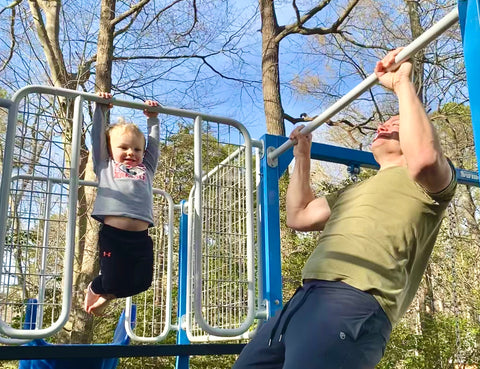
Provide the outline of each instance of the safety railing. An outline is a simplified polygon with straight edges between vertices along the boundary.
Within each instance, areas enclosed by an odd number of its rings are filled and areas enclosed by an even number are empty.
[[[27,304],[26,296],[35,296],[37,309],[34,325],[36,330],[42,329],[47,323],[53,325],[54,318],[61,315],[59,299],[64,289],[62,260],[66,257],[65,242],[63,235],[65,221],[61,219],[66,207],[61,198],[68,182],[64,179],[22,175],[12,177],[12,184],[28,181],[35,190],[22,190],[22,201],[32,203],[32,197],[42,196],[36,201],[44,203],[43,215],[32,212],[33,205],[29,207],[27,220],[34,226],[23,228],[22,232],[29,234],[39,233],[32,242],[22,242],[14,244],[7,243],[7,254],[2,266],[6,272],[0,284],[3,293],[0,302],[0,309],[3,317],[10,316],[6,324],[20,323]],[[141,303],[137,329],[126,325],[126,330],[132,339],[139,341],[162,341],[172,329],[171,319],[172,313],[172,265],[174,204],[171,196],[162,190],[154,189],[154,209],[156,225],[148,231],[154,242],[154,275],[151,289],[126,300],[126,315],[130,316],[132,303]],[[18,238],[18,228],[10,227],[7,231],[7,240]],[[12,249],[14,253],[29,255],[22,259],[22,269],[18,269],[18,258],[12,257]],[[97,187],[97,182],[79,180],[79,186]],[[8,220],[13,223],[22,221],[21,216],[10,213]],[[23,340],[13,340],[6,337],[3,343],[17,344],[26,342]],[[35,224],[36,216],[42,216],[43,227],[39,229]],[[160,334],[155,333],[158,326],[162,327]],[[20,295],[17,290],[21,289],[27,291]],[[16,310],[17,314],[7,312]],[[15,199],[10,200],[16,205]],[[17,184],[11,187],[18,188]],[[42,188],[47,188],[43,193]],[[142,335],[136,334],[141,331]]]
[[[247,333],[254,321],[256,308],[255,291],[254,208],[253,199],[254,189],[253,185],[254,171],[252,167],[252,143],[247,131],[241,126],[217,126],[203,122],[199,116],[194,122],[195,142],[195,184],[189,200],[189,231],[188,271],[189,281],[187,295],[187,316],[186,325],[187,335],[190,341],[213,341],[232,338]]]
[[[68,320],[71,303],[76,214],[77,203],[82,121],[81,97],[58,94],[46,96],[27,88],[16,92],[9,108],[3,162],[0,199],[0,263],[1,302],[0,333],[11,338],[39,338],[51,335],[61,329]],[[52,318],[52,324],[44,329],[40,323],[37,330],[28,332],[22,329],[18,318],[24,309],[22,301],[30,297],[30,291],[36,290],[40,285],[49,287],[38,291],[42,302],[48,293],[57,296],[56,305],[62,307],[48,312]],[[48,234],[61,238],[63,255],[59,256],[57,246],[51,244]],[[65,182],[59,185],[49,181],[34,181],[39,177],[60,177]],[[47,269],[55,270],[53,278],[46,279]],[[48,221],[55,218],[55,227]],[[58,186],[55,195],[53,186]],[[61,264],[61,272],[56,271]]]

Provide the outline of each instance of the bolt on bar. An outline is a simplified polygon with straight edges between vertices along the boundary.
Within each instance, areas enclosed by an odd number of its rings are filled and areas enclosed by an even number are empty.
[[[378,79],[374,72],[336,102],[319,115],[301,130],[302,135],[313,131],[348,105],[367,90],[373,86]],[[459,17],[458,8],[454,9],[429,29],[402,50],[396,57],[396,64],[408,58],[427,45],[439,36],[457,22]],[[288,140],[267,155],[269,160],[274,160],[284,152],[291,148],[294,144],[293,140]]]

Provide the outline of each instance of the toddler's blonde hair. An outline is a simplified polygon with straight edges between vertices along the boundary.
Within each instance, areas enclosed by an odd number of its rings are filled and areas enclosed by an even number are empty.
[[[106,135],[107,139],[108,147],[110,147],[110,135],[112,131],[122,129],[127,132],[135,135],[138,137],[142,137],[144,142],[144,151],[146,146],[146,141],[145,137],[143,133],[135,123],[125,121],[123,118],[119,118],[117,123],[115,123],[109,126],[106,130]]]

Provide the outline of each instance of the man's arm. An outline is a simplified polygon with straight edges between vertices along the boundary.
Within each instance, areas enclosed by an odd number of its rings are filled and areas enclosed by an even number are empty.
[[[290,134],[290,139],[296,141],[294,148],[295,165],[287,191],[286,200],[287,226],[298,231],[318,231],[322,230],[330,215],[330,208],[327,201],[324,197],[316,198],[312,190],[310,183],[310,156],[311,142],[312,138],[311,134],[304,135],[299,132],[304,126],[299,126]]]
[[[400,126],[399,130],[400,146],[407,163],[408,170],[414,180],[431,193],[437,193],[447,187],[452,178],[452,170],[443,152],[436,132],[427,115],[423,106],[416,93],[415,88],[410,79],[412,65],[408,60],[392,71],[388,71],[394,64],[396,55],[403,49],[399,48],[389,53],[382,61],[378,62],[375,71],[382,85],[396,93],[399,103]]]

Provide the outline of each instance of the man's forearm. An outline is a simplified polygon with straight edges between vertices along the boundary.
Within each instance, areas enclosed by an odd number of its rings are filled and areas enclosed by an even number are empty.
[[[296,158],[295,166],[293,171],[287,191],[286,202],[287,218],[296,216],[297,213],[305,208],[309,203],[315,199],[315,197],[310,184],[310,157],[306,158]]]

